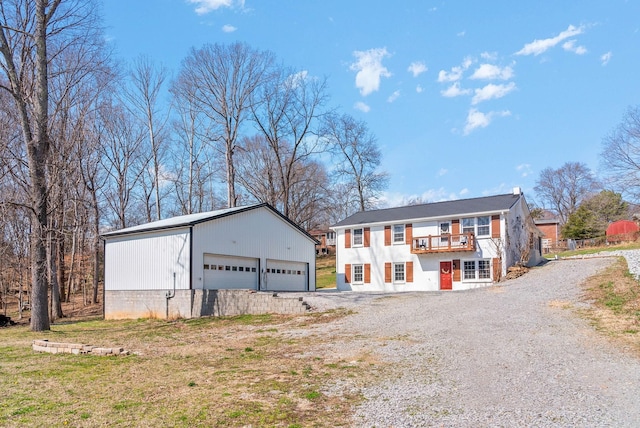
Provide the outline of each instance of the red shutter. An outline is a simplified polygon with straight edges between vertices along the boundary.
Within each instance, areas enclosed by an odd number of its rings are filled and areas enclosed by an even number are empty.
[[[351,264],[345,264],[345,268],[344,272],[345,278],[345,283],[351,283]]]
[[[345,248],[351,248],[351,229],[346,229],[345,232]]]
[[[391,244],[391,226],[385,226],[384,229],[384,245],[386,246],[390,246]]]
[[[405,243],[409,245],[412,245],[413,236],[412,235],[412,224],[406,224],[405,227]]]
[[[413,282],[413,263],[412,261],[408,261],[407,263],[406,261],[406,282],[411,283]]]
[[[392,282],[391,279],[391,274],[392,264],[390,263],[385,263],[385,283],[389,283]]]
[[[455,219],[453,220],[452,221],[452,228],[451,232],[453,236],[461,234],[460,233],[460,221],[459,219]]]
[[[369,247],[370,245],[370,228],[366,227],[368,228],[364,228],[364,233],[363,231],[364,236],[363,245],[365,247]]]
[[[500,227],[500,215],[493,215],[491,218],[491,227],[492,231],[491,233],[492,238],[500,238],[501,234]]]
[[[454,259],[453,262],[453,281],[459,281],[461,280],[460,261],[459,259]]]
[[[370,264],[364,264],[364,283],[368,283],[367,284],[371,282],[370,275],[371,274],[370,269]]]
[[[502,268],[501,263],[499,258],[494,258],[492,259],[493,275],[493,281],[496,281],[494,282],[500,281],[502,272]]]

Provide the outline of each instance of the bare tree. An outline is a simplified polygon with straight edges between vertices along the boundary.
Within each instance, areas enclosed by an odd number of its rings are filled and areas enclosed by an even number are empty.
[[[371,134],[364,122],[358,121],[348,114],[338,115],[334,114],[327,117],[323,135],[329,142],[335,162],[335,171],[340,180],[345,184],[349,192],[353,192],[357,199],[356,205],[351,207],[351,214],[356,211],[363,211],[375,207],[380,193],[386,188],[388,181],[388,173],[378,170],[381,162],[381,154],[375,136]]]
[[[640,200],[640,106],[634,106],[627,109],[621,123],[603,139],[603,150],[601,154],[602,166],[608,177],[608,184],[618,191],[630,197],[636,202]]]
[[[184,61],[178,80],[182,82],[181,87],[185,96],[189,97],[202,113],[208,117],[215,126],[209,138],[222,144],[222,151],[225,157],[227,193],[227,207],[235,207],[237,202],[234,155],[242,126],[245,120],[253,99],[254,92],[263,83],[274,60],[271,52],[255,50],[243,43],[235,43],[230,45],[206,45],[199,49],[193,49]]]
[[[585,164],[577,162],[567,162],[558,169],[546,168],[542,170],[534,188],[537,194],[538,199],[544,204],[544,207],[555,211],[558,215],[563,225],[569,217],[578,207],[584,199],[590,196],[599,189],[599,184],[590,170]]]
[[[254,122],[264,138],[271,152],[272,171],[275,177],[279,194],[275,206],[280,209],[285,216],[291,217],[292,190],[300,176],[301,165],[310,164],[313,156],[325,150],[323,140],[317,138],[320,119],[326,114],[322,108],[327,101],[326,80],[309,77],[306,72],[296,72],[290,69],[278,68],[272,74],[268,83],[260,87],[256,95],[259,101],[254,102],[252,110]]]
[[[47,166],[51,150],[49,135],[49,80],[56,77],[50,73],[50,65],[65,52],[81,42],[94,36],[100,30],[94,19],[90,0],[6,0],[0,3],[0,71],[6,79],[0,82],[0,89],[10,93],[19,119],[29,172],[29,208],[31,212],[31,259],[32,285],[31,328],[35,331],[49,330],[50,326],[48,311],[47,249],[48,205],[48,189]]]
[[[161,203],[162,199],[161,190],[163,178],[163,163],[166,150],[166,137],[165,126],[169,115],[160,111],[159,97],[168,73],[167,68],[154,66],[150,59],[146,57],[139,57],[135,62],[134,67],[130,74],[131,88],[124,90],[124,97],[128,108],[147,130],[149,151],[151,159],[149,171],[151,181],[146,195],[147,203],[147,221],[152,221],[149,204],[153,195],[155,210],[155,219],[159,220],[162,216],[162,208]]]
[[[122,105],[105,104],[100,107],[99,114],[100,127],[95,132],[101,135],[100,154],[100,162],[107,176],[107,182],[104,192],[106,202],[111,212],[115,217],[112,222],[112,227],[125,228],[142,220],[133,211],[137,198],[136,192],[141,178],[147,167],[149,157],[142,152],[142,146],[145,132],[134,124]]]

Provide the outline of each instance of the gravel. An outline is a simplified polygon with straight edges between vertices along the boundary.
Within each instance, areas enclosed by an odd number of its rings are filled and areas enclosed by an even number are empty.
[[[304,295],[306,301],[319,311],[343,306],[358,312],[329,325],[323,334],[327,340],[314,351],[353,361],[375,360],[380,370],[376,377],[362,382],[358,379],[342,380],[327,387],[325,393],[338,395],[359,390],[366,399],[355,411],[349,426],[362,427],[602,427],[640,427],[640,359],[614,346],[570,309],[586,304],[580,301],[580,282],[612,263],[613,258],[599,257],[579,260],[552,261],[517,279],[504,282],[497,286],[461,292],[384,293],[322,292]],[[640,250],[616,254],[626,256],[631,272],[640,272]]]

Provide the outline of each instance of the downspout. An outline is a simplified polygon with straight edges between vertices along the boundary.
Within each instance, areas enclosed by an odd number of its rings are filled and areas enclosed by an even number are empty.
[[[166,319],[169,319],[169,300],[175,297],[176,291],[176,274],[177,273],[173,272],[173,291],[167,291],[165,295],[166,301]]]

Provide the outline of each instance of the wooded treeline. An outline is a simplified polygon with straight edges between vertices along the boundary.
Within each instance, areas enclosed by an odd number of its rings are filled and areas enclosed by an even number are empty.
[[[63,316],[61,304],[73,294],[83,290],[86,302],[98,301],[101,252],[100,232],[169,217],[258,202],[269,203],[306,229],[325,226],[354,212],[374,207],[388,179],[380,169],[381,155],[375,137],[364,123],[331,107],[327,80],[281,64],[272,52],[257,50],[244,43],[204,45],[189,52],[175,76],[149,58],[141,57],[128,67],[120,66],[105,43],[93,0],[3,0],[0,4],[0,265],[0,296],[5,307],[11,298],[30,303],[32,330],[47,330],[51,319]]]

